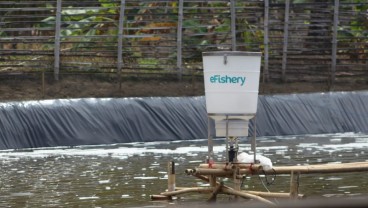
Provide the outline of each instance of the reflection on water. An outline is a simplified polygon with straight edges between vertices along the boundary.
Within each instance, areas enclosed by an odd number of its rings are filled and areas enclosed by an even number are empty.
[[[177,179],[176,186],[205,186],[206,184],[202,182],[184,174],[184,169],[193,168],[203,161],[207,154],[207,140],[202,140],[188,141],[137,143],[93,146],[65,147],[0,151],[0,207],[69,207],[73,206],[88,207],[116,207],[153,206],[158,207],[167,205],[149,201],[150,194],[158,194],[167,188],[167,162],[172,160],[176,161]],[[348,133],[344,134],[294,136],[284,137],[267,137],[257,138],[259,153],[271,158],[275,166],[280,165],[297,165],[368,161],[368,135]],[[300,179],[300,192],[309,196],[337,197],[364,196],[368,195],[368,173],[342,173],[336,174],[302,175]],[[279,192],[289,192],[289,175],[282,175],[277,177],[274,184],[267,187],[270,191]],[[247,176],[244,182],[243,189],[266,191],[262,183],[263,178],[256,176]],[[215,160],[223,161],[225,147],[223,138],[214,141]],[[250,142],[245,138],[240,140],[240,151],[250,151]],[[185,195],[181,202],[205,199],[200,196]]]

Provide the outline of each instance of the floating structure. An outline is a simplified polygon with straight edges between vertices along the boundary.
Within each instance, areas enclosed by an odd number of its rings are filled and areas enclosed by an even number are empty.
[[[209,202],[216,201],[217,194],[225,194],[250,199],[270,205],[277,205],[268,198],[300,199],[306,196],[299,192],[299,178],[301,174],[319,174],[336,173],[359,172],[368,172],[368,162],[343,163],[339,164],[323,164],[315,165],[293,166],[285,166],[275,167],[271,170],[265,171],[261,165],[255,164],[234,163],[227,163],[201,164],[195,168],[185,170],[185,173],[203,181],[209,183],[210,187],[177,187],[169,189],[168,190],[157,195],[152,195],[150,199],[157,200],[170,199],[174,196],[191,193],[200,193],[208,195],[207,201]],[[246,175],[281,175],[290,174],[290,189],[289,193],[265,192],[245,190],[241,190],[241,180]],[[233,186],[226,186],[221,178],[225,178],[232,179]],[[175,174],[169,174],[169,187],[172,187],[175,180]]]
[[[221,162],[214,162],[212,135],[211,126],[208,124],[208,155],[206,159],[206,163],[201,164],[197,167],[185,170],[186,174],[202,180],[210,185],[207,187],[175,187],[175,163],[172,161],[168,163],[168,190],[157,195],[151,195],[151,200],[166,200],[181,194],[192,193],[205,193],[209,195],[207,201],[212,202],[216,200],[218,194],[232,195],[236,198],[240,197],[255,200],[272,206],[276,204],[267,198],[289,198],[294,199],[303,198],[304,195],[298,192],[300,174],[313,174],[355,172],[368,171],[368,162],[343,163],[339,164],[327,164],[296,166],[290,166],[274,167],[269,159],[257,154],[256,145],[256,130],[254,130],[251,147],[253,155],[248,155],[244,153],[239,153],[238,138],[248,136],[248,125],[250,119],[254,119],[256,125],[256,118],[258,95],[261,54],[252,52],[224,51],[219,52],[209,52],[203,53],[204,77],[205,82],[206,104],[209,124],[211,120],[215,120],[216,137],[225,137],[226,160]],[[278,175],[281,174],[290,174],[290,189],[289,193],[281,193],[241,190],[241,182],[245,175]],[[230,179],[233,185],[224,185],[224,178]]]

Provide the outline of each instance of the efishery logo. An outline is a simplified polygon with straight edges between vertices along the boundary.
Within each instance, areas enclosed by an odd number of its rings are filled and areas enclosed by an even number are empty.
[[[211,83],[230,84],[240,84],[240,86],[243,86],[245,84],[246,78],[247,77],[235,76],[230,76],[226,75],[224,76],[218,75],[214,75],[210,77],[210,81]]]

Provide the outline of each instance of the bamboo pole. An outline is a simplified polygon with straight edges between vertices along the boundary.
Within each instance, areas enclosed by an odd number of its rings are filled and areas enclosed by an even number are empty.
[[[230,169],[231,170],[216,169],[198,168],[194,168],[192,174],[203,175],[215,175],[217,177],[232,177],[234,170]]]
[[[160,195],[165,196],[174,196],[178,195],[192,192],[203,193],[209,193],[213,192],[213,188],[211,187],[191,187],[189,188],[184,188],[179,190],[171,191],[160,193]]]
[[[234,174],[237,171],[233,169],[223,170],[225,169],[217,169],[199,168],[195,168],[189,171],[186,171],[188,175],[195,175],[193,174],[202,175],[214,175],[217,177],[224,177],[233,178]],[[249,169],[239,169],[237,176],[239,175],[250,174],[264,174],[264,172],[260,171],[252,171]],[[271,172],[270,173],[271,175]],[[272,173],[273,175],[273,172]]]
[[[226,157],[226,162],[229,162],[229,122],[228,115],[226,115],[226,149],[225,147],[226,155],[225,153]]]
[[[253,161],[257,161],[256,158],[256,152],[257,154],[256,150],[257,146],[256,142],[257,130],[256,126],[257,128],[257,117],[255,114],[254,119],[254,123],[253,134],[251,144],[251,150],[252,150],[254,154],[253,155]]]
[[[229,187],[223,185],[223,183],[220,183],[215,189],[213,188],[204,187],[200,187],[182,188],[184,189],[168,192],[164,192],[159,195],[151,195],[151,199],[162,200],[166,200],[170,199],[170,197],[182,194],[194,192],[203,193],[208,193],[212,192],[212,193],[211,197],[207,200],[210,202],[214,201],[215,197],[214,195],[221,193],[229,194],[242,197],[244,198],[256,200],[265,203],[269,205],[275,205],[274,203],[260,196],[259,195],[262,192],[254,192],[258,194],[258,195],[257,195],[250,193],[242,191],[238,191],[234,190]],[[272,194],[274,195],[268,195],[271,196],[276,196],[276,194]]]
[[[153,196],[159,196],[156,198],[161,198],[170,199],[169,196],[174,196],[193,192],[200,193],[210,193],[214,191],[213,188],[205,187],[176,187],[176,191],[166,192],[160,193],[160,195],[150,195]],[[290,193],[279,193],[273,192],[253,191],[248,191],[242,190],[242,192],[262,197],[267,198],[290,198]],[[298,198],[301,199],[305,197],[304,194],[298,194]],[[224,185],[224,187],[229,188],[231,187],[229,187]],[[200,178],[203,179],[205,178]]]
[[[240,167],[240,174],[290,174],[291,171],[298,172],[301,174],[329,173],[359,172],[368,171],[368,162],[356,162],[354,163],[328,164],[309,165],[301,166],[285,166],[273,167],[273,170],[263,171],[260,165],[252,165],[250,169],[250,164],[235,164]],[[232,177],[233,169],[225,169],[227,165],[221,164],[213,164],[211,169],[208,168],[208,164],[200,164],[199,168],[189,169],[185,172],[190,175],[194,174],[207,175],[215,174],[217,176],[227,176]]]
[[[209,116],[207,114],[207,120],[208,124],[207,122],[208,127],[207,131],[208,137],[208,159],[207,157],[208,161],[207,162],[212,164],[213,162],[213,141],[211,133],[211,120]]]
[[[240,191],[241,189],[241,183],[240,178],[242,177],[238,177],[240,174],[240,169],[239,167],[235,167],[234,171],[233,172],[233,176],[234,188],[235,190]]]
[[[301,166],[290,166],[274,167],[273,170],[274,168],[276,174],[290,174],[292,170],[296,172],[300,172],[300,174],[304,174],[325,173],[333,173],[354,172],[359,172],[368,171],[368,162],[354,162],[356,163],[352,163],[330,164],[311,165]],[[266,171],[266,173],[273,173],[273,171]]]
[[[223,185],[221,191],[221,193],[229,194],[242,197],[245,198],[252,199],[269,204],[270,205],[276,205],[268,200],[256,195],[246,192],[242,191],[238,191],[234,190],[231,188],[227,186]],[[208,177],[196,174],[194,176],[205,181],[209,182],[209,178]],[[218,184],[220,184],[219,182]]]
[[[218,185],[216,176],[212,175],[210,175],[209,178],[209,182],[211,187],[216,187]]]
[[[175,187],[175,190],[180,190],[187,189],[189,187]]]
[[[238,196],[249,199],[252,199],[268,204],[268,205],[277,206],[272,202],[259,196],[243,192],[234,190],[232,189],[227,188],[223,188],[222,191],[223,193]]]
[[[290,198],[290,194],[288,193],[282,193],[268,192],[252,191],[242,191],[244,192],[255,195],[268,198]],[[300,199],[306,197],[302,194],[298,194],[297,197]]]
[[[197,177],[197,178],[205,181],[208,182],[211,180],[206,176],[195,174],[193,176]]]
[[[224,182],[221,181],[217,186],[217,187],[214,188],[211,194],[211,195],[207,201],[208,202],[215,202],[217,198],[217,194],[220,192],[224,185]]]
[[[261,197],[278,198],[289,198],[290,196],[290,194],[288,193],[281,193],[269,192],[251,191],[247,191],[243,190],[241,191],[249,194],[256,195]],[[209,178],[205,176],[201,175],[192,175],[206,182],[209,182]],[[302,198],[306,197],[302,194],[300,194],[299,193],[298,198]],[[178,187],[177,189],[181,190],[184,189],[188,189],[183,187]],[[224,188],[228,188],[230,189],[232,188],[225,185],[223,185]],[[217,182],[217,186],[219,183],[220,182]]]
[[[151,200],[171,200],[171,197],[170,196],[160,195],[150,195]]]
[[[291,171],[290,182],[290,198],[293,199],[297,199],[298,197],[299,181],[299,177],[300,173],[298,172],[294,173],[294,171]]]
[[[252,168],[257,169],[259,169],[261,166],[257,164],[243,163],[233,163],[229,164],[223,163],[214,163],[211,168],[214,169],[222,169],[226,170],[233,169],[233,166],[237,166],[242,169],[249,169],[252,165]],[[200,163],[199,168],[210,168],[208,164],[201,164]]]

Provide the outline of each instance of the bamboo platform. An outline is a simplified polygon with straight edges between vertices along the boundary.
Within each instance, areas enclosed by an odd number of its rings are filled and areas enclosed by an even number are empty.
[[[262,166],[257,164],[233,163],[200,164],[197,168],[184,170],[186,174],[202,180],[209,183],[210,187],[175,187],[175,172],[174,163],[172,162],[168,164],[168,190],[157,195],[151,195],[151,200],[166,200],[170,199],[174,196],[190,193],[195,193],[208,194],[209,196],[207,200],[209,202],[215,202],[218,194],[224,194],[253,200],[264,203],[267,205],[272,206],[277,205],[266,198],[283,198],[298,199],[306,197],[302,194],[298,193],[299,179],[299,174],[319,174],[336,173],[359,172],[368,172],[368,162],[341,163],[325,164],[312,165],[294,166],[279,166],[267,171],[263,170]],[[241,190],[240,181],[244,175],[263,175],[266,174],[275,175],[286,174],[290,174],[290,193],[261,192],[257,191],[249,191]],[[218,178],[229,178],[233,180],[233,187],[226,186],[221,180],[219,182]]]

